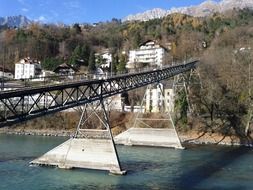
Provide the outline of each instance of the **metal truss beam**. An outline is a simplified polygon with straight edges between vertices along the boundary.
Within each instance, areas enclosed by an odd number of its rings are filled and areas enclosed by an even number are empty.
[[[0,127],[10,125],[48,114],[57,112],[96,101],[121,93],[167,79],[174,76],[191,70],[195,68],[198,61],[193,61],[185,64],[149,71],[120,75],[109,78],[108,79],[72,82],[56,85],[44,86],[29,88],[30,87],[11,91],[4,91],[0,93]]]

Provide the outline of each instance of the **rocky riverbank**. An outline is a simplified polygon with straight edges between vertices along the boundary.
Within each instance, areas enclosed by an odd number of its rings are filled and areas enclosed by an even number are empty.
[[[183,143],[190,144],[210,144],[219,145],[238,146],[244,146],[253,147],[253,143],[251,139],[247,138],[240,138],[237,136],[225,136],[218,133],[206,133],[194,131],[190,131],[192,132],[183,133],[179,133],[180,138]]]
[[[69,137],[73,135],[74,134],[74,130],[57,130],[41,129],[42,130],[36,129],[15,129],[7,128],[4,128],[0,129],[0,134],[4,134],[21,135],[26,135],[43,136],[56,136]]]
[[[215,133],[203,133],[195,131],[190,131],[192,132],[179,132],[179,136],[182,143],[187,144],[211,144],[218,145],[239,146],[248,146],[253,147],[253,143],[249,139],[236,137],[237,136],[225,136]],[[63,130],[40,129],[35,129],[15,128],[16,129],[10,128],[3,128],[1,129],[0,130],[0,134],[24,135],[46,136],[53,136],[70,137],[74,135],[75,129]]]
[[[71,137],[75,133],[76,127],[81,113],[75,112],[60,112],[51,116],[47,116],[42,118],[38,118],[25,123],[10,127],[0,128],[0,134],[28,135],[51,136],[56,136]],[[188,130],[179,130],[178,134],[182,142],[188,144],[206,144],[229,145],[237,146],[239,145],[252,146],[253,144],[251,138],[244,138],[236,136],[224,136],[217,132],[213,131],[203,133],[205,126],[198,123],[193,123],[192,125],[186,128]],[[115,136],[125,131],[133,126],[133,122],[135,118],[135,115],[131,113],[113,112],[110,115],[110,120],[112,128],[112,134]],[[157,128],[164,128],[165,126],[163,122],[157,123],[152,122],[148,124]],[[96,118],[93,118],[89,124],[91,126],[94,128],[101,128],[96,121]],[[149,114],[148,116],[149,118],[156,117],[160,117],[155,115]]]

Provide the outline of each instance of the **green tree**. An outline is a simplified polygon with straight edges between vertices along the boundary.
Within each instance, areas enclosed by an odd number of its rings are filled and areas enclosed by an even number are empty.
[[[90,46],[89,48],[88,44],[84,44],[82,47],[81,51],[81,55],[80,56],[83,61],[84,65],[87,66],[88,66],[90,51]]]
[[[78,34],[80,34],[82,31],[80,25],[77,23],[76,22],[73,26],[74,31]]]
[[[91,72],[95,72],[96,68],[95,59],[95,55],[94,51],[91,51],[90,54],[89,58],[88,71]]]
[[[98,55],[96,58],[96,63],[99,67],[100,66],[106,63],[106,60],[102,58],[104,57],[100,56],[102,55]]]
[[[61,59],[59,59],[51,57],[49,57],[45,58],[42,62],[42,68],[48,70],[52,70],[54,69],[64,61]]]
[[[88,46],[87,45],[83,45],[82,48],[79,44],[74,50],[70,58],[69,63],[72,65],[76,65],[78,66],[83,64],[84,65],[88,65],[89,55],[90,51]]]
[[[120,73],[125,73],[126,71],[126,66],[127,58],[125,54],[121,54],[119,60],[119,64],[117,66],[117,72]]]
[[[82,49],[79,44],[78,47],[77,45],[73,52],[69,62],[71,65],[76,65],[78,59],[81,59],[82,51]]]
[[[138,31],[134,33],[133,40],[133,44],[134,48],[138,48],[142,40],[140,33]]]
[[[117,71],[117,67],[119,63],[119,59],[117,54],[113,54],[112,56],[111,71],[112,73],[116,73]]]
[[[186,92],[184,90],[180,91],[177,95],[177,98],[175,102],[175,108],[179,113],[179,117],[177,117],[177,121],[183,123],[181,124],[186,125],[187,123],[187,117],[188,105]]]

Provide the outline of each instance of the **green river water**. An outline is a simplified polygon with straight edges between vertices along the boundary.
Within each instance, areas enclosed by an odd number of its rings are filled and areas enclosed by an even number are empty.
[[[137,147],[117,146],[118,151],[122,166],[129,172],[124,176],[115,176],[109,175],[107,171],[100,171],[80,169],[66,170],[50,167],[29,166],[29,162],[67,139],[66,138],[58,137],[20,136],[10,135],[0,135],[0,190],[62,190],[111,189],[137,189],[154,189],[189,190],[193,189],[204,190],[218,190],[216,189],[228,190],[253,189],[253,148],[214,146],[190,146],[183,150],[178,150],[163,148]]]

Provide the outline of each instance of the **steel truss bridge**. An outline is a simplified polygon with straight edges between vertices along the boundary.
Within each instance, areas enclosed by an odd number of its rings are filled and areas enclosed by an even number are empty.
[[[198,61],[193,61],[185,64],[175,66],[165,67],[164,68],[150,71],[120,75],[105,79],[87,81],[87,80],[64,83],[55,85],[32,87],[24,87],[23,89],[19,89],[0,92],[0,127],[16,124],[22,121],[28,120],[48,114],[58,112],[66,109],[71,108],[93,102],[118,94],[141,87],[146,85],[164,80],[174,76],[191,70],[195,68]]]

